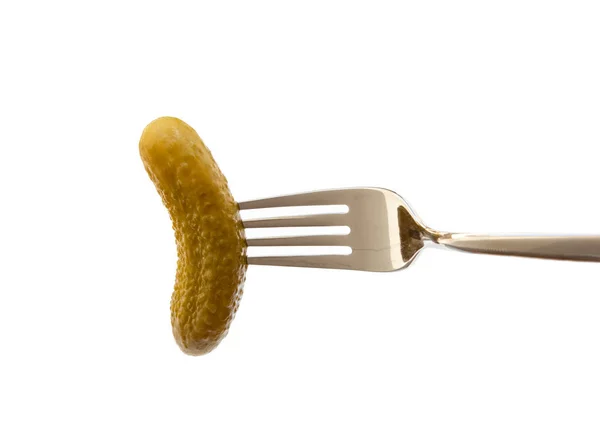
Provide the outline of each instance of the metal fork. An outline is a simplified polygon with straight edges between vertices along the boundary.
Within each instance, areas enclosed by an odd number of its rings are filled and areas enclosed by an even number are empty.
[[[247,220],[243,221],[245,228],[296,227],[313,227],[346,226],[351,229],[348,235],[310,235],[283,237],[253,238],[247,239],[248,246],[346,246],[352,249],[351,255],[305,255],[248,257],[248,264],[360,270],[382,272],[398,270],[407,267],[427,243],[468,252],[552,259],[600,262],[600,236],[568,235],[559,236],[499,235],[486,235],[440,232],[425,226],[411,210],[406,202],[397,194],[387,189],[375,188],[352,188],[345,189],[318,191],[243,202],[239,204],[240,210],[286,207],[344,205],[348,207],[348,213],[323,214]]]

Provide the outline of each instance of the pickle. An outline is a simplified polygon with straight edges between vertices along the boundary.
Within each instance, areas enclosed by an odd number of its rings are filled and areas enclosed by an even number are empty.
[[[227,182],[208,149],[193,128],[177,118],[163,117],[153,121],[143,131],[139,145],[140,154],[145,168],[169,212],[173,225],[177,247],[178,260],[174,288],[171,300],[171,319],[173,334],[181,350],[190,355],[202,355],[214,349],[225,336],[237,310],[242,293],[247,268],[245,232],[239,214],[239,209],[228,187]]]

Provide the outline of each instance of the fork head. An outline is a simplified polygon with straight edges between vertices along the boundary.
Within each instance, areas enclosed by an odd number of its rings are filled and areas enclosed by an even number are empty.
[[[409,265],[423,246],[423,226],[402,198],[390,190],[378,188],[353,188],[319,191],[256,200],[239,203],[240,210],[261,209],[282,207],[327,206],[345,205],[349,210],[345,213],[337,213],[247,220],[243,221],[245,228],[308,227],[348,226],[351,231],[346,235],[310,235],[310,231],[301,236],[247,239],[248,246],[302,247],[307,246],[335,246],[350,247],[352,251],[349,255],[304,255],[248,257],[248,264],[361,270],[381,272],[397,270]]]

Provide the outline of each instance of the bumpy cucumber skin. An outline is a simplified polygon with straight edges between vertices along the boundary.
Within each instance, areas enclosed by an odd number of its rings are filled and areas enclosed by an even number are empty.
[[[213,350],[226,335],[239,305],[246,274],[246,245],[244,229],[239,214],[239,209],[228,187],[227,182],[210,153],[194,129],[178,118],[164,117],[153,121],[143,131],[139,145],[140,154],[145,167],[171,217],[177,245],[178,260],[175,283],[171,301],[171,320],[174,337],[182,351],[190,355],[203,355]]]

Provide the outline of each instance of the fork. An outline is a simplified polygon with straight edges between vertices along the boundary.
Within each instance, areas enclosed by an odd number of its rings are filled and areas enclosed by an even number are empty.
[[[319,227],[349,226],[351,232],[346,235],[308,235],[281,237],[247,238],[247,246],[300,247],[310,246],[351,247],[351,253],[347,255],[336,254],[265,256],[248,257],[248,264],[358,270],[380,272],[394,271],[407,267],[425,246],[435,245],[468,252],[550,259],[600,262],[600,236],[586,235],[539,236],[525,235],[491,235],[439,232],[424,225],[400,196],[392,191],[380,188],[352,188],[310,192],[248,201],[239,203],[240,211],[247,210],[286,207],[333,206],[347,206],[347,213],[338,213],[266,218],[243,220],[244,228]]]

